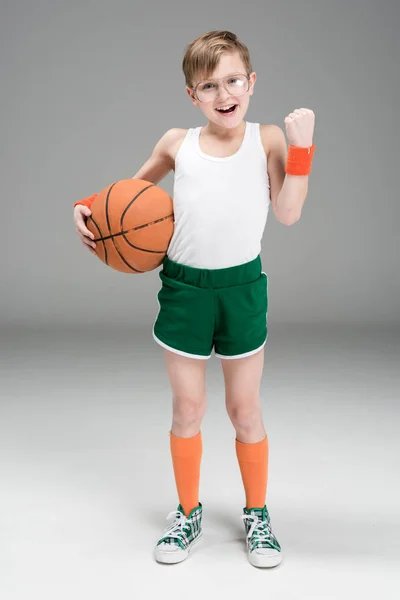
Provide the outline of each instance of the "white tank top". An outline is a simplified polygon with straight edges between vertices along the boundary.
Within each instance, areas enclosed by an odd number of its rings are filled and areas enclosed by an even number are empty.
[[[256,258],[261,250],[261,241],[266,224],[270,201],[266,154],[261,141],[259,123],[246,122],[246,127],[242,145],[236,153],[227,157],[215,157],[204,153],[200,148],[199,137],[202,127],[190,128],[187,133],[176,155],[173,196],[174,210],[174,232],[167,253],[168,257],[175,262],[198,268],[216,269],[234,266],[248,262]]]

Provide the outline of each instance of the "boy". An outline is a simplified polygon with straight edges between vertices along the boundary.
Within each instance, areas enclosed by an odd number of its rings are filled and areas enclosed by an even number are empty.
[[[206,408],[205,371],[213,348],[221,360],[225,384],[226,408],[236,433],[235,447],[246,498],[242,518],[245,522],[248,559],[253,566],[276,567],[282,560],[281,547],[273,533],[265,501],[268,470],[268,440],[262,420],[259,391],[264,361],[264,347],[267,337],[268,277],[261,269],[261,241],[270,205],[279,222],[290,225],[299,219],[308,188],[308,177],[315,148],[312,142],[315,117],[310,109],[297,109],[284,120],[290,144],[288,155],[284,134],[278,126],[250,123],[244,120],[256,79],[247,47],[230,31],[211,31],[192,41],[186,48],[182,66],[186,81],[186,90],[194,106],[198,107],[208,120],[207,126],[187,129],[169,129],[157,143],[151,156],[133,177],[157,183],[174,169],[174,233],[159,275],[163,283],[158,295],[160,308],[153,330],[154,340],[163,347],[167,370],[173,394],[173,418],[170,432],[170,447],[179,503],[177,510],[169,514],[175,519],[155,546],[155,560],[166,563],[182,562],[202,536],[202,506],[198,497],[202,443],[200,427]],[[96,246],[84,223],[94,196],[75,204],[75,224],[82,241],[91,251]]]

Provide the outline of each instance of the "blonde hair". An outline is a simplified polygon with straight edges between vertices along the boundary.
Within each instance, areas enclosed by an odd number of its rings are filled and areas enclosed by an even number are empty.
[[[213,30],[202,35],[190,42],[185,49],[182,67],[185,78],[185,82],[188,87],[193,87],[194,79],[196,75],[200,75],[207,79],[216,68],[223,53],[231,53],[238,52],[244,64],[247,76],[253,71],[247,46],[233,33],[229,31],[219,30]]]

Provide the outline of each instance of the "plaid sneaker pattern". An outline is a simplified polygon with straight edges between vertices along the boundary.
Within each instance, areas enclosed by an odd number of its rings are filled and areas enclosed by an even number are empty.
[[[251,554],[256,548],[270,548],[280,552],[282,548],[273,533],[271,528],[270,517],[266,505],[262,508],[252,508],[250,509],[244,508],[242,518],[245,523],[245,527],[247,535],[246,539],[248,550]]]
[[[164,543],[180,547],[182,550],[186,550],[199,536],[202,532],[202,505],[200,502],[199,505],[191,511],[187,518],[185,515],[182,507],[179,503],[177,510],[170,513],[167,517],[167,520],[174,516],[174,521],[164,532],[165,535],[158,541],[157,546]]]

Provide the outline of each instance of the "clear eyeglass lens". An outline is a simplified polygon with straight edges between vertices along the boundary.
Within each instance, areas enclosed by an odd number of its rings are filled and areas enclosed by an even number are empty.
[[[248,81],[246,77],[241,75],[237,75],[224,80],[224,86],[232,96],[239,96],[245,93],[247,90]],[[198,98],[202,101],[209,101],[216,98],[219,84],[213,81],[201,82],[197,87],[197,92]]]

